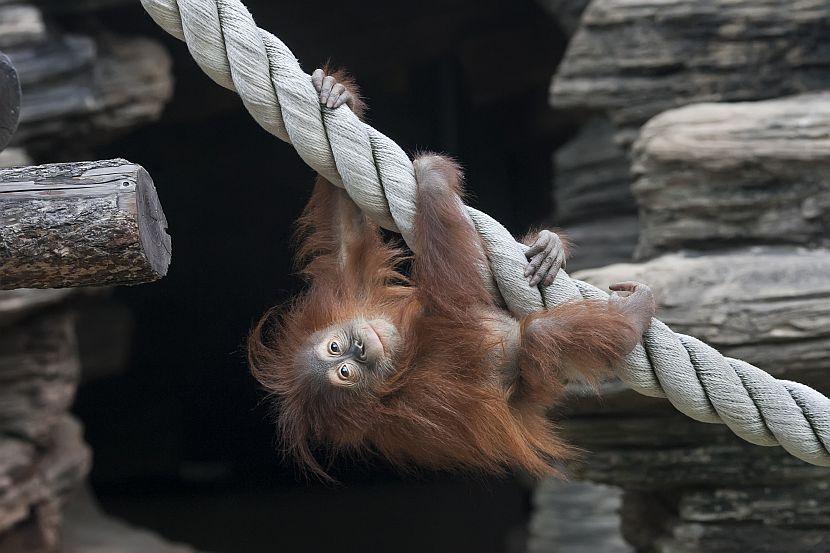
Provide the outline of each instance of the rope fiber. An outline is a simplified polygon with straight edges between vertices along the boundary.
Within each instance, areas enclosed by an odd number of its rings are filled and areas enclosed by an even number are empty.
[[[385,228],[401,234],[412,247],[416,184],[411,160],[394,141],[358,119],[345,105],[333,110],[321,106],[309,75],[303,71],[290,49],[274,35],[258,27],[245,6],[238,0],[141,0],[144,8],[161,28],[186,43],[195,61],[214,82],[238,93],[247,110],[265,130],[293,146],[304,161],[326,179],[345,190],[366,215]],[[634,390],[647,396],[667,398],[675,408],[697,421],[726,424],[736,435],[753,444],[768,446],[779,445],[796,457],[814,465],[830,466],[830,399],[808,386],[776,378],[746,362],[724,356],[698,339],[674,332],[655,318],[643,339],[619,370],[619,377]],[[551,286],[531,289],[523,277],[526,246],[517,242],[500,223],[472,207],[466,209],[480,235],[489,260],[491,291],[502,299],[507,309],[517,317],[576,299],[607,299],[609,294],[560,270]]]

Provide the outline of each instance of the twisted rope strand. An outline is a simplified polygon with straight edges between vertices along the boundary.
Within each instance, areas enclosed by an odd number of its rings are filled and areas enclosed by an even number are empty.
[[[257,27],[247,8],[238,0],[141,0],[146,12],[167,32],[185,42],[198,66],[216,83],[239,94],[247,110],[266,131],[293,145],[304,161],[336,186],[344,188],[365,214],[385,228],[400,233],[409,245],[413,245],[416,183],[410,159],[395,142],[357,118],[348,108],[321,108],[309,75],[304,72],[288,47],[274,35]],[[676,334],[656,318],[619,373],[629,387],[644,395],[667,398],[677,409],[697,421],[726,424],[735,434],[756,445],[780,445],[797,458],[816,465],[830,466],[830,399],[803,384],[778,379],[743,361],[725,357],[696,338]],[[572,279],[561,269],[551,287],[530,288],[523,277],[526,246],[516,242],[501,224],[478,210],[468,207],[468,215],[479,233],[488,256],[491,290],[502,299],[511,313],[520,316],[580,298],[606,300],[609,294],[587,283]]]

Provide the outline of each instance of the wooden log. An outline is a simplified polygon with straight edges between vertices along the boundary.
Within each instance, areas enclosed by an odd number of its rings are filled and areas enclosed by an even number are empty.
[[[58,288],[94,285],[135,284],[157,280],[166,274],[171,254],[171,239],[166,233],[167,224],[150,175],[140,166],[121,159],[103,161],[57,164],[0,170],[0,289],[31,288]]]
[[[9,58],[0,52],[0,152],[8,145],[17,129],[20,115],[21,97],[21,89],[17,71]]]

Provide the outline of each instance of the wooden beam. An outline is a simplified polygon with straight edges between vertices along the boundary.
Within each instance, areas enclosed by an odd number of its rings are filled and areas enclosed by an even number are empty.
[[[58,288],[97,285],[135,284],[157,280],[166,274],[171,255],[171,241],[166,232],[167,224],[150,175],[140,166],[121,159],[0,169],[0,289],[33,288]]]

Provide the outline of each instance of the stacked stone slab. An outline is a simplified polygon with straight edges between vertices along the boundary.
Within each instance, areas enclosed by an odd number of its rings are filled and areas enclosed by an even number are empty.
[[[589,452],[584,463],[572,467],[576,477],[623,488],[621,532],[637,550],[683,553],[761,551],[811,552],[828,550],[830,544],[829,469],[804,464],[778,448],[763,448],[744,443],[723,426],[698,423],[678,414],[663,400],[644,398],[620,387],[609,387],[602,402],[585,391],[573,399],[566,434]],[[830,267],[830,253],[821,249],[806,254],[797,249],[780,247],[704,256],[668,254],[642,265],[622,264],[584,272],[580,275],[600,285],[621,278],[640,278],[654,283],[664,303],[661,315],[675,330],[696,334],[729,355],[740,356],[778,376],[803,381],[825,392],[830,389],[830,364],[827,358],[830,335],[830,290],[826,276]]]
[[[79,424],[68,414],[77,383],[80,367],[72,317],[65,309],[46,307],[67,294],[51,291],[0,291],[0,552],[29,551],[33,553],[54,551],[58,544],[62,501],[85,477],[90,465],[90,453],[83,441]]]
[[[618,128],[622,143],[630,143],[637,135],[639,127],[653,116],[666,110],[696,102],[759,100],[830,88],[830,59],[826,54],[830,41],[830,20],[826,17],[830,4],[825,0],[815,0],[788,2],[781,0],[680,0],[656,3],[645,0],[594,0],[587,8],[554,79],[551,92],[553,105],[559,108],[575,108],[605,113]]]
[[[655,3],[642,0],[593,0],[585,10],[551,86],[550,99],[553,107],[606,118],[606,125],[612,129],[605,137],[594,136],[593,148],[606,149],[614,144],[627,154],[643,123],[660,112],[691,103],[756,100],[830,88],[830,21],[826,16],[830,4],[825,0],[790,2],[775,0],[706,1],[688,0]],[[629,231],[634,219],[627,205],[621,202],[619,210],[572,218],[564,207],[557,208],[557,219],[572,233],[593,246],[609,235],[618,235],[617,250],[609,252],[606,262],[625,261],[635,252]],[[571,192],[563,190],[576,175],[569,161],[575,154],[567,151],[556,158],[555,180],[560,207],[566,204]],[[582,257],[589,247],[575,253],[573,267],[594,267],[602,264],[595,254]],[[632,181],[624,162],[615,179],[621,195],[627,193]],[[573,3],[545,2],[561,19],[571,17]],[[576,138],[572,149],[590,151],[581,136]],[[581,180],[592,179],[590,164],[579,170]]]
[[[564,226],[601,223],[611,218],[605,198],[620,197],[620,190],[594,194],[599,216],[583,212],[578,198],[588,189],[571,184],[589,181],[612,183],[602,162],[587,163],[577,172],[566,164],[569,159],[594,156],[603,143],[617,145],[628,158],[624,166],[639,212],[640,234],[635,256],[651,260],[640,264],[618,263],[573,275],[599,286],[630,279],[651,283],[661,306],[659,317],[677,331],[697,336],[727,355],[744,359],[779,377],[800,381],[827,393],[830,387],[830,140],[830,72],[830,1],[678,1],[667,3],[620,0],[593,0],[586,10],[551,88],[553,106],[602,115],[607,139],[586,140],[587,131],[556,156],[558,205],[578,218]],[[743,443],[722,426],[698,423],[678,414],[665,400],[641,397],[613,381],[604,386],[602,398],[575,385],[562,423],[567,436],[591,453],[570,468],[578,478],[622,489],[620,531],[635,550],[673,553],[772,551],[803,552],[830,551],[830,470],[804,464],[777,448],[763,448]],[[568,500],[540,490],[536,518],[567,512]],[[620,260],[611,255],[584,265],[597,266]],[[604,532],[609,523],[607,513],[596,522]],[[586,529],[583,543],[591,543],[596,534]],[[534,551],[570,551],[560,545]]]
[[[18,72],[23,94],[19,126],[12,143],[49,156],[48,161],[55,161],[55,149],[65,157],[70,157],[93,144],[99,144],[135,126],[157,119],[172,93],[171,63],[169,56],[159,43],[140,37],[127,37],[108,34],[89,35],[59,32],[45,20],[39,7],[31,4],[0,2],[0,49],[9,56]]]
[[[554,153],[556,224],[565,229],[572,242],[577,245],[568,266],[571,270],[600,266],[610,262],[630,260],[635,250],[638,236],[637,206],[631,192],[630,163],[627,152],[613,141],[617,130],[606,117],[597,116],[589,120],[572,140]]]
[[[562,425],[570,440],[587,450],[585,462],[571,466],[574,477],[623,488],[621,531],[632,545],[644,550],[696,552],[765,551],[823,551],[809,548],[816,544],[826,548],[830,537],[830,511],[825,500],[830,481],[830,470],[802,463],[779,448],[764,448],[746,444],[723,426],[698,423],[676,412],[665,400],[643,397],[614,382],[607,384],[598,398],[591,390],[574,388]],[[830,250],[808,250],[790,246],[767,246],[702,255],[693,252],[667,254],[642,264],[618,264],[577,273],[577,277],[599,286],[630,278],[651,283],[657,293],[661,319],[677,331],[698,336],[727,355],[742,358],[781,378],[798,380],[825,392],[830,389]],[[536,501],[550,517],[567,510],[568,498],[539,492]],[[582,539],[589,543],[596,538],[588,522]],[[601,529],[610,525],[607,514],[596,520]],[[724,544],[732,529],[739,539]],[[570,551],[552,547],[533,551]],[[531,530],[533,544],[542,538]]]
[[[76,310],[71,301],[84,293],[65,290],[22,290],[0,291],[0,553],[90,553],[104,551],[115,553],[192,553],[192,548],[169,543],[152,533],[107,517],[98,508],[83,484],[91,465],[92,453],[84,442],[80,424],[69,412],[79,380],[81,368],[76,336]]]
[[[623,540],[619,530],[619,511],[622,493],[617,488],[588,482],[566,482],[550,479],[539,484],[534,499],[535,508],[530,524],[530,538],[527,545],[528,553],[543,553],[554,551],[565,553],[633,553],[633,548]]]
[[[666,112],[651,119],[642,129],[634,148],[634,189],[641,211],[641,233],[638,248],[638,257],[651,257],[659,253],[684,248],[703,250],[719,249],[736,244],[794,244],[814,247],[830,245],[830,93],[813,93],[760,102],[699,104]]]

